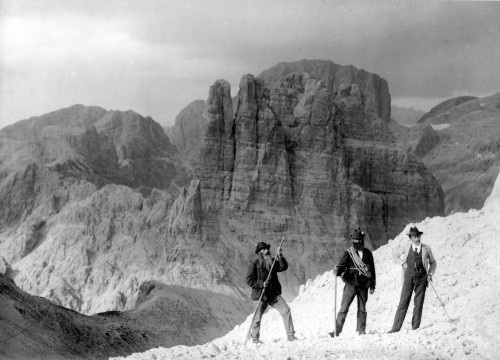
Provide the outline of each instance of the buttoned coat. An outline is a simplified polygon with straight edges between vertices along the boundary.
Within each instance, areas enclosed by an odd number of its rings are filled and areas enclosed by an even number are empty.
[[[364,288],[369,288],[374,290],[376,286],[376,274],[374,260],[372,252],[368,248],[363,248],[363,257],[362,261],[367,265],[372,277],[369,278],[363,275],[359,274],[359,271],[355,269],[355,266],[353,261],[347,250],[344,253],[337,267],[337,276],[344,274],[343,279],[345,282],[351,284],[349,285],[358,286]],[[353,252],[355,250],[352,248]]]
[[[250,264],[247,271],[246,282],[252,288],[251,299],[254,300],[258,300],[264,288],[264,283],[268,276],[269,271],[266,267],[265,262],[261,255],[254,260]],[[272,268],[268,286],[263,296],[263,300],[272,299],[281,294],[282,289],[278,277],[277,273],[287,270],[288,266],[286,259],[282,256],[278,256],[277,260]]]

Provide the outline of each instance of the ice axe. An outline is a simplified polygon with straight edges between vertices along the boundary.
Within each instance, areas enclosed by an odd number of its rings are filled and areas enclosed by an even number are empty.
[[[330,335],[333,334],[335,338],[337,336],[336,324],[337,310],[337,267],[336,265],[334,268],[334,308],[333,306],[334,312],[334,329],[332,333],[330,333]]]
[[[445,306],[438,294],[437,291],[436,291],[432,281],[429,281],[429,284],[430,282],[432,288],[436,295],[450,323],[457,321],[457,319],[451,319],[447,312],[445,308]]]
[[[250,335],[253,324],[255,319],[256,313],[261,302],[266,288],[264,288],[261,292],[258,302],[253,313],[252,319],[245,339],[244,344],[245,345]],[[272,270],[276,261],[278,257],[278,252],[276,252],[276,256],[275,256],[269,272],[265,282],[265,284],[267,284],[271,276]],[[280,249],[285,239],[284,235],[281,240],[279,247]]]

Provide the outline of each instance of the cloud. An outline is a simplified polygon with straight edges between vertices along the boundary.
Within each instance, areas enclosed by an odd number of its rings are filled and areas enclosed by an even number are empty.
[[[160,108],[178,98],[186,104],[193,100],[179,95],[179,90],[187,89],[190,96],[200,96],[191,86],[186,86],[187,79],[203,77],[203,69],[214,69],[213,60],[201,58],[189,58],[184,55],[184,51],[178,44],[152,44],[139,41],[117,21],[101,17],[56,13],[44,17],[20,16],[8,18],[2,23],[2,27],[9,35],[2,38],[2,72],[6,75],[0,86],[0,119],[6,123],[78,103],[123,109],[131,108],[147,115],[176,116]],[[38,114],[29,111],[37,108],[41,109]],[[179,105],[171,105],[177,111],[181,110]],[[208,90],[209,81],[205,86]]]
[[[380,75],[388,80],[392,97],[410,99],[440,99],[463,91],[465,95],[486,94],[498,91],[500,76],[497,69],[500,48],[497,44],[500,37],[500,3],[387,1],[316,1],[294,0],[263,1],[221,0],[147,1],[3,0],[0,5],[0,64],[2,75],[0,86],[0,125],[78,103],[116,109],[131,109],[165,123],[172,123],[181,109],[193,100],[207,97],[209,86],[217,79],[224,78],[232,84],[235,94],[242,73],[257,74],[279,62],[305,59],[327,59],[342,65],[352,65]]]

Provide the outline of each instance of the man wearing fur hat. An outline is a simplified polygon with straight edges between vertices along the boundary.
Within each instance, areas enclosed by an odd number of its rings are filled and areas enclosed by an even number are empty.
[[[365,234],[359,227],[349,236],[352,240],[353,244],[350,248],[346,250],[341,259],[334,272],[336,276],[341,276],[345,283],[340,310],[337,315],[336,322],[336,334],[339,335],[342,331],[349,308],[355,297],[357,297],[357,330],[360,335],[364,335],[366,330],[366,320],[367,318],[366,305],[368,298],[368,291],[372,294],[374,293],[376,284],[376,275],[373,255],[371,251],[364,247],[364,242]],[[335,337],[335,332],[329,333],[331,337]]]
[[[252,288],[251,299],[255,301],[259,300],[262,290],[264,293],[257,309],[253,325],[251,331],[251,336],[254,343],[259,343],[260,329],[261,318],[268,306],[274,307],[282,316],[287,335],[288,341],[296,341],[295,334],[290,308],[281,296],[281,285],[278,279],[277,273],[287,270],[288,264],[281,252],[281,248],[277,248],[277,259],[273,266],[273,258],[270,253],[270,245],[263,242],[259,242],[256,247],[255,253],[259,256],[252,261],[248,268],[246,279],[248,285]],[[269,273],[271,273],[269,281],[266,281]]]
[[[399,305],[396,312],[392,328],[389,333],[399,332],[402,326],[411,298],[413,292],[415,293],[414,300],[414,308],[412,322],[412,329],[414,330],[419,328],[421,321],[424,300],[426,289],[428,282],[432,281],[432,276],[436,269],[437,263],[429,246],[421,242],[421,236],[423,232],[419,231],[417,227],[411,227],[408,236],[413,244],[396,248],[393,254],[393,258],[396,263],[402,267],[403,275],[403,285]]]

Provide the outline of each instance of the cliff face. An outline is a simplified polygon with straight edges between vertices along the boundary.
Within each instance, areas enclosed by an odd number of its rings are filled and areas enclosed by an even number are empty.
[[[206,120],[203,116],[205,101],[201,100],[195,100],[180,112],[178,116],[176,117],[174,126],[166,130],[166,133],[173,145],[175,145],[179,152],[183,157],[186,164],[191,164],[195,162],[198,156],[198,152],[206,130]]]
[[[425,123],[417,124],[410,128],[408,128],[393,121],[388,124],[396,138],[396,142],[397,146],[414,154],[420,158],[422,158],[436,147],[439,143],[440,139],[439,134],[439,130],[435,130],[431,124]]]
[[[335,92],[330,91],[323,83],[307,74],[291,73],[274,87],[268,88],[261,79],[248,75],[242,77],[234,117],[228,82],[218,80],[211,88],[205,111],[208,121],[208,128],[200,154],[197,185],[192,188],[191,198],[199,197],[198,208],[191,202],[200,240],[207,246],[222,247],[236,255],[252,242],[266,241],[276,244],[283,233],[287,235],[286,253],[293,265],[285,276],[287,281],[295,284],[333,266],[346,245],[346,237],[355,226],[360,226],[369,232],[368,246],[378,247],[399,232],[407,223],[443,213],[443,192],[432,175],[417,157],[395,147],[395,139],[386,122],[378,117],[373,108],[366,106],[364,94],[356,84],[344,84]]]
[[[166,232],[168,211],[183,186],[189,184],[186,171],[176,158],[175,149],[157,123],[132,112],[107,111],[101,108],[76,105],[43,116],[23,121],[3,129],[0,134],[0,250],[5,268],[23,289],[50,299],[57,303],[85,313],[134,307],[134,297],[142,280],[159,278],[167,261],[153,263],[146,257],[137,256],[142,251],[158,258],[165,259],[162,232]]]
[[[262,72],[258,77],[262,79],[271,86],[281,82],[282,77],[294,72],[297,73],[308,73],[313,77],[322,81],[325,88],[329,90],[333,93],[337,93],[340,87],[344,84],[356,84],[365,96],[364,103],[367,109],[374,111],[378,117],[386,121],[390,120],[391,114],[391,108],[390,104],[391,100],[387,81],[376,74],[370,73],[362,69],[358,69],[351,65],[347,66],[342,66],[326,60],[302,60],[300,61],[288,63],[284,62]]]
[[[84,197],[88,195],[87,185],[75,190],[81,181],[99,188],[107,184],[121,184],[148,193],[154,188],[173,190],[185,184],[188,180],[184,170],[174,159],[175,148],[169,141],[160,126],[150,118],[145,118],[133,112],[107,111],[101,108],[77,105],[42,116],[23,121],[0,130],[0,197],[2,204],[0,211],[0,227],[6,227],[26,220],[27,216],[41,206],[45,207],[45,212],[56,212],[68,202],[71,196]]]
[[[333,93],[337,93],[342,84],[355,84],[363,91],[365,106],[374,111],[383,121],[388,121],[391,115],[390,94],[386,80],[375,74],[349,66],[338,65],[330,61],[318,60],[302,60],[297,62],[281,63],[262,72],[258,77],[263,80],[267,86],[271,88],[281,83],[282,78],[292,73],[307,73],[311,77],[322,81],[324,86]],[[172,142],[187,161],[187,163],[195,166],[197,156],[201,146],[207,123],[203,113],[204,102],[196,100],[183,109],[176,119],[175,125],[167,130],[167,134]],[[233,98],[233,110],[236,111],[237,98]]]

